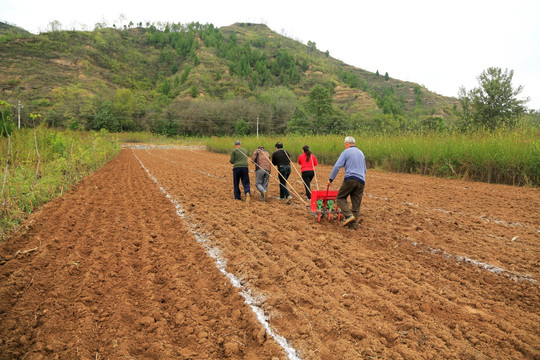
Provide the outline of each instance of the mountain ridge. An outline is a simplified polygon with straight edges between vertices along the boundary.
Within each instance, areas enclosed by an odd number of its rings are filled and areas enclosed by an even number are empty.
[[[344,128],[360,119],[359,127],[370,117],[385,117],[402,127],[403,123],[452,122],[458,99],[435,94],[418,84],[372,73],[331,57],[328,51],[322,53],[310,40],[307,45],[274,32],[264,24],[239,23],[218,28],[210,24],[169,24],[126,27],[122,29],[101,27],[90,31],[72,31],[60,30],[35,35],[3,22],[0,27],[0,45],[4,54],[0,60],[0,97],[11,103],[18,99],[25,102],[25,115],[38,112],[51,125],[93,128],[94,117],[104,109],[104,104],[110,100],[112,115],[120,119],[122,130],[156,130],[168,113],[177,117],[180,124],[186,117],[185,111],[175,110],[180,103],[201,101],[226,103],[234,100],[246,107],[253,107],[252,111],[234,111],[234,116],[242,117],[257,111],[264,111],[266,117],[273,118],[278,129],[285,130],[297,107],[303,109],[311,91],[317,85],[321,85],[331,93],[335,114]],[[266,96],[274,100],[261,101]],[[275,105],[282,105],[286,108],[277,109]],[[220,112],[227,106],[221,105]]]

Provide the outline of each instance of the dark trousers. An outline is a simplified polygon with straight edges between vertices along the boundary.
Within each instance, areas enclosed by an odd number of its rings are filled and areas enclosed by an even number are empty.
[[[337,199],[338,205],[346,219],[352,215],[357,219],[358,219],[361,204],[365,185],[361,182],[354,179],[344,180],[338,192]],[[350,209],[347,200],[350,195],[351,201],[351,207]]]
[[[305,189],[307,198],[310,199],[311,199],[311,195],[310,184],[312,180],[314,177],[314,171],[306,170],[308,171],[304,171],[301,173],[304,184]]]
[[[233,169],[233,178],[234,196],[236,200],[241,200],[241,193],[239,185],[240,180],[244,189],[244,193],[250,193],[250,188],[249,171],[247,167],[238,167]]]
[[[287,180],[291,173],[291,166],[289,165],[279,165],[278,168],[279,173],[280,189],[280,198],[282,199],[286,198],[290,196],[290,192],[287,188],[287,184],[286,180]]]

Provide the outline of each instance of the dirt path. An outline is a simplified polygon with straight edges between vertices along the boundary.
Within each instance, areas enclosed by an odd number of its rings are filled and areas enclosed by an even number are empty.
[[[298,198],[289,206],[277,200],[277,181],[271,180],[269,203],[260,203],[256,189],[251,204],[232,200],[232,173],[227,156],[198,150],[124,149],[119,156],[62,197],[42,207],[18,234],[0,245],[0,359],[313,359],[540,359],[540,195],[539,190],[369,171],[361,215],[362,222],[356,231],[342,228],[335,223],[317,222]],[[326,183],[331,167],[318,167],[318,184]],[[293,186],[301,193],[302,186],[293,170]],[[341,184],[343,171],[334,183]]]

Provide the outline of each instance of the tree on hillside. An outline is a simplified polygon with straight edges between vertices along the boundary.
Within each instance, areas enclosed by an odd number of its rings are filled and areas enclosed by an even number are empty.
[[[414,92],[416,96],[415,99],[415,105],[417,106],[421,106],[422,104],[422,93],[421,86],[417,85],[414,88]]]
[[[245,136],[249,134],[250,127],[249,122],[243,119],[239,119],[235,124],[235,134],[239,136]]]
[[[309,68],[309,66],[308,62],[306,58],[302,59],[302,60],[300,64],[302,72],[306,72]]]
[[[191,70],[191,67],[189,65],[185,65],[184,70],[181,77],[180,82],[182,84],[184,84],[186,81],[188,77]]]
[[[168,96],[171,90],[171,85],[169,80],[168,79],[164,79],[159,88],[159,92],[166,96]]]
[[[361,79],[350,70],[344,71],[346,70],[342,70],[339,75],[340,75],[340,79],[346,83],[349,87],[354,88],[360,88],[361,86]]]
[[[199,91],[196,85],[192,85],[189,89],[189,92],[192,98],[197,98],[199,95]]]
[[[2,137],[6,137],[10,134],[11,134],[14,127],[13,123],[11,121],[12,116],[11,111],[12,105],[7,102],[3,100],[0,100],[0,132]]]
[[[53,20],[55,21],[50,22],[47,27],[47,30],[51,32],[57,32],[62,30],[62,24],[57,20]]]
[[[372,133],[389,134],[397,132],[399,129],[399,120],[395,115],[382,113],[378,110],[365,110],[360,112],[359,112],[352,115],[349,121],[348,128],[353,131],[359,131]]]
[[[114,115],[119,121],[120,127],[120,131],[131,131],[135,130],[135,123],[133,117],[136,110],[137,103],[135,98],[131,90],[127,89],[119,89],[114,93],[112,106],[112,110]]]
[[[330,91],[328,88],[318,84],[313,87],[308,96],[306,107],[307,112],[310,117],[310,121],[311,131],[318,133],[334,133],[340,131],[343,125],[343,120],[338,115],[332,104],[333,99]]]
[[[296,107],[294,112],[290,120],[287,124],[286,129],[287,134],[300,134],[304,135],[314,133],[310,126],[309,120],[306,114],[300,107]]]
[[[292,91],[287,88],[282,86],[270,88],[261,93],[257,100],[261,104],[265,106],[268,111],[265,118],[269,127],[268,129],[264,129],[265,132],[283,132],[287,126],[287,124],[293,115],[297,101],[296,95]]]
[[[526,104],[530,99],[518,99],[518,95],[522,92],[524,86],[519,86],[514,89],[512,85],[513,70],[505,69],[504,73],[500,68],[491,67],[482,72],[477,79],[480,86],[468,92],[461,86],[459,93],[459,99],[463,107],[462,118],[465,126],[483,127],[492,130],[502,125],[506,125],[512,127],[516,125],[518,118],[527,111]]]
[[[319,84],[313,87],[309,94],[309,98],[307,104],[307,110],[312,114],[318,117],[322,117],[332,113],[332,98],[329,90],[325,87]]]
[[[460,114],[461,121],[460,128],[465,129],[471,125],[472,123],[471,109],[472,109],[471,103],[471,99],[468,97],[466,89],[462,85],[458,92],[458,98],[461,104],[462,108],[461,113],[457,110],[456,113]]]
[[[384,88],[382,96],[377,96],[375,100],[380,109],[382,109],[384,114],[402,115],[404,112],[404,102],[403,98],[398,96],[395,92],[394,87],[390,86],[389,88]]]
[[[50,125],[70,127],[72,129],[85,129],[87,122],[92,120],[96,113],[96,110],[92,101],[92,95],[90,91],[86,89],[80,84],[75,84],[62,88],[54,89],[52,93],[55,105],[51,110],[48,117]]]
[[[105,101],[100,105],[100,109],[91,122],[90,127],[93,130],[97,130],[106,129],[113,132],[117,132],[120,131],[120,123],[115,117],[112,112],[112,105],[111,101]]]

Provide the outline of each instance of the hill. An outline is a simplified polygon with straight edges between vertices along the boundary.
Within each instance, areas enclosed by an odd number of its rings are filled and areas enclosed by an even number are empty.
[[[281,35],[260,24],[240,23],[218,29],[210,24],[138,24],[121,28],[96,27],[93,31],[52,31],[35,35],[6,24],[0,25],[0,98],[14,104],[19,99],[24,105],[22,117],[23,124],[30,124],[29,113],[39,114],[50,125],[84,129],[145,130],[169,134],[197,134],[214,135],[253,132],[258,119],[263,132],[280,133],[288,131],[336,132],[372,128],[392,131],[413,128],[450,126],[457,99],[444,97],[431,92],[420,85],[369,72],[346,64],[317,49],[310,40],[307,45]],[[325,96],[329,97],[330,107],[323,113],[313,111],[313,103],[325,102]],[[314,90],[321,89],[322,98],[315,98]]]
[[[3,22],[0,21],[0,35],[11,35],[9,34],[27,36],[31,34],[31,33],[21,28],[14,25]]]

